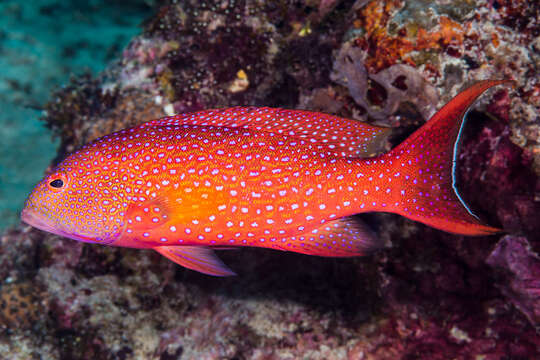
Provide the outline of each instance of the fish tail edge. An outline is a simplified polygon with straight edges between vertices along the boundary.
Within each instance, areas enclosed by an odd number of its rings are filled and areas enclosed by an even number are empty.
[[[460,93],[443,107],[427,122],[407,139],[386,155],[394,164],[394,173],[398,174],[400,191],[395,196],[396,212],[406,217],[447,232],[471,236],[488,235],[503,231],[485,224],[476,216],[463,200],[456,187],[456,162],[461,134],[467,113],[478,97],[491,88],[498,85],[513,83],[509,80],[485,80],[476,83]]]

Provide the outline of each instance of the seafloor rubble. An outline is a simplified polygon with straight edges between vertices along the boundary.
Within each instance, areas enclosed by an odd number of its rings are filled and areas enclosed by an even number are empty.
[[[461,193],[475,211],[490,224],[503,228],[505,233],[489,237],[469,238],[447,234],[390,214],[363,215],[385,241],[387,248],[370,258],[332,259],[257,249],[221,252],[221,258],[240,275],[232,278],[212,278],[179,267],[153,252],[87,245],[21,226],[2,235],[0,246],[0,271],[3,281],[0,291],[0,354],[22,359],[399,359],[531,359],[540,355],[540,340],[536,328],[540,323],[540,221],[540,160],[539,5],[524,1],[331,1],[202,1],[164,2],[124,52],[123,57],[98,78],[78,78],[51,97],[45,120],[63,140],[58,158],[100,135],[170,113],[243,104],[303,108],[323,111],[395,127],[389,146],[399,143],[466,84],[484,78],[508,78],[517,81],[514,88],[499,88],[484,97],[471,113],[463,138],[458,168]]]

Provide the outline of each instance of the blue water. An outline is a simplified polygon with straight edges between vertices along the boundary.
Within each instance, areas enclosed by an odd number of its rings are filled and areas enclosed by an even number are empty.
[[[40,108],[48,101],[52,90],[68,82],[70,75],[86,72],[96,74],[103,70],[109,62],[118,57],[131,38],[140,32],[139,24],[151,15],[151,10],[144,0],[119,1],[109,0],[70,1],[38,0],[26,1],[0,0],[0,198],[0,231],[18,221],[18,214],[28,193],[40,178],[54,156],[59,143],[39,119],[42,115]]]

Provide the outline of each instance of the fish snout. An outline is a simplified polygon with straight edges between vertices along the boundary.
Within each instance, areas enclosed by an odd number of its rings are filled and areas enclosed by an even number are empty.
[[[31,212],[31,210],[25,209],[23,209],[21,213],[21,220],[25,223],[29,225],[31,225],[32,220],[33,216]]]
[[[21,220],[25,223],[33,227],[35,227],[42,230],[49,231],[50,227],[46,222],[46,221],[39,216],[36,212],[30,209],[26,208],[22,210],[21,215]]]

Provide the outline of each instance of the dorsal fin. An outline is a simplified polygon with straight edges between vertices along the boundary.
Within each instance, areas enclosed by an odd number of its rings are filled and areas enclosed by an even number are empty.
[[[240,127],[254,130],[272,132],[308,140],[321,146],[329,152],[339,156],[349,157],[353,158],[374,156],[382,151],[387,138],[390,132],[390,128],[374,126],[358,121],[316,112],[263,107],[235,107],[231,108],[206,110],[199,112],[180,114],[150,121],[141,125],[141,127],[156,126],[173,126],[184,125]]]

